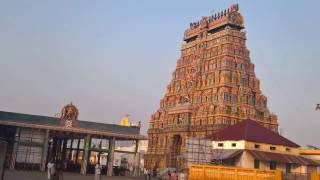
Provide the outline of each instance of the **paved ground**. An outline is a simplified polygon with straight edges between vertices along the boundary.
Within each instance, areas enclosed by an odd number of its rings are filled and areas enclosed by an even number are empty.
[[[47,180],[46,173],[37,171],[19,171],[13,170],[15,171],[6,170],[5,173],[4,180]],[[64,180],[94,180],[94,176],[92,175],[82,175],[75,173],[66,173],[68,172],[64,173]],[[102,175],[101,180],[143,180],[143,178],[141,177],[129,177],[119,176],[109,177],[103,176]]]

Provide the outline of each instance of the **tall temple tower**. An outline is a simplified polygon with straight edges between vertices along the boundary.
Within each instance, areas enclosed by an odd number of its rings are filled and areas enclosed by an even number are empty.
[[[204,17],[198,22],[190,23],[190,27],[185,31],[183,42],[181,49],[181,56],[177,61],[176,68],[172,74],[172,79],[167,87],[165,95],[160,101],[160,107],[151,117],[149,123],[148,135],[149,141],[148,150],[145,156],[145,161],[146,167],[151,169],[158,168],[163,169],[167,167],[183,167],[183,155],[186,150],[186,137],[196,137],[203,138],[217,130],[247,119],[253,120],[277,132],[278,128],[277,116],[270,113],[267,107],[267,98],[261,93],[259,80],[255,77],[254,66],[250,60],[249,51],[246,47],[246,34],[244,30],[244,21],[242,16],[239,12],[238,4],[233,4],[227,9],[209,17]]]

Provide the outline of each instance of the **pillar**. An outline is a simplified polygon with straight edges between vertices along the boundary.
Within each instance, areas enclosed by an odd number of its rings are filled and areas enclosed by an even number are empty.
[[[62,167],[67,168],[65,167],[66,159],[66,152],[67,148],[66,150],[67,146],[67,138],[65,138],[64,137],[62,146],[61,159]]]
[[[90,142],[90,138],[91,140],[90,134],[87,134],[84,140],[84,147],[83,160],[81,164],[81,171],[80,173],[84,175],[86,174],[87,170],[87,165],[89,150]]]
[[[113,165],[114,157],[115,141],[115,137],[113,137],[110,139],[109,146],[108,159],[107,172],[107,176],[112,176],[113,174]]]
[[[15,134],[13,148],[10,160],[10,165],[9,169],[11,170],[15,169],[16,156],[18,147],[18,145],[20,138],[20,129],[21,131],[20,127],[18,127],[16,128],[16,132]]]
[[[134,164],[133,162],[134,166],[134,170],[133,175],[135,176],[139,176],[140,174],[140,160],[139,145],[139,140],[136,140],[136,144],[134,158]]]
[[[42,156],[41,160],[40,171],[44,171],[46,170],[46,166],[48,151],[49,135],[50,130],[48,129],[47,128],[45,135],[43,145]]]

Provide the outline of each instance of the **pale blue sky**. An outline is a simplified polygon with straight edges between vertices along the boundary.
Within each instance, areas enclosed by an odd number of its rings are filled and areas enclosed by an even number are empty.
[[[178,57],[184,31],[192,21],[196,21],[202,16],[227,8],[233,1],[210,0],[204,1],[171,0],[147,1],[140,0],[122,1],[91,1],[57,0],[53,1],[41,0],[1,0],[0,8],[0,110],[52,116],[65,104],[71,101],[78,106],[80,113],[79,119],[109,123],[118,123],[120,118],[128,112],[133,120],[142,120],[145,134],[150,116],[159,106],[159,102],[171,77]],[[319,13],[320,1],[270,1],[248,1],[239,1],[241,13],[244,15],[247,34],[247,45],[251,53],[251,59],[256,67],[256,75],[261,81],[262,92],[268,97],[268,104],[270,111],[278,115],[281,127],[285,136],[301,145],[310,144],[320,146],[320,112],[315,112],[315,104],[320,102],[320,60],[320,11]]]

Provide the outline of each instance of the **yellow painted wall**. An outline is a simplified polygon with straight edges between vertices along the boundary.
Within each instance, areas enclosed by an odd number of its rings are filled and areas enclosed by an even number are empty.
[[[254,168],[254,158],[246,151],[244,151],[241,156],[237,159],[236,160],[236,165],[243,168]]]

